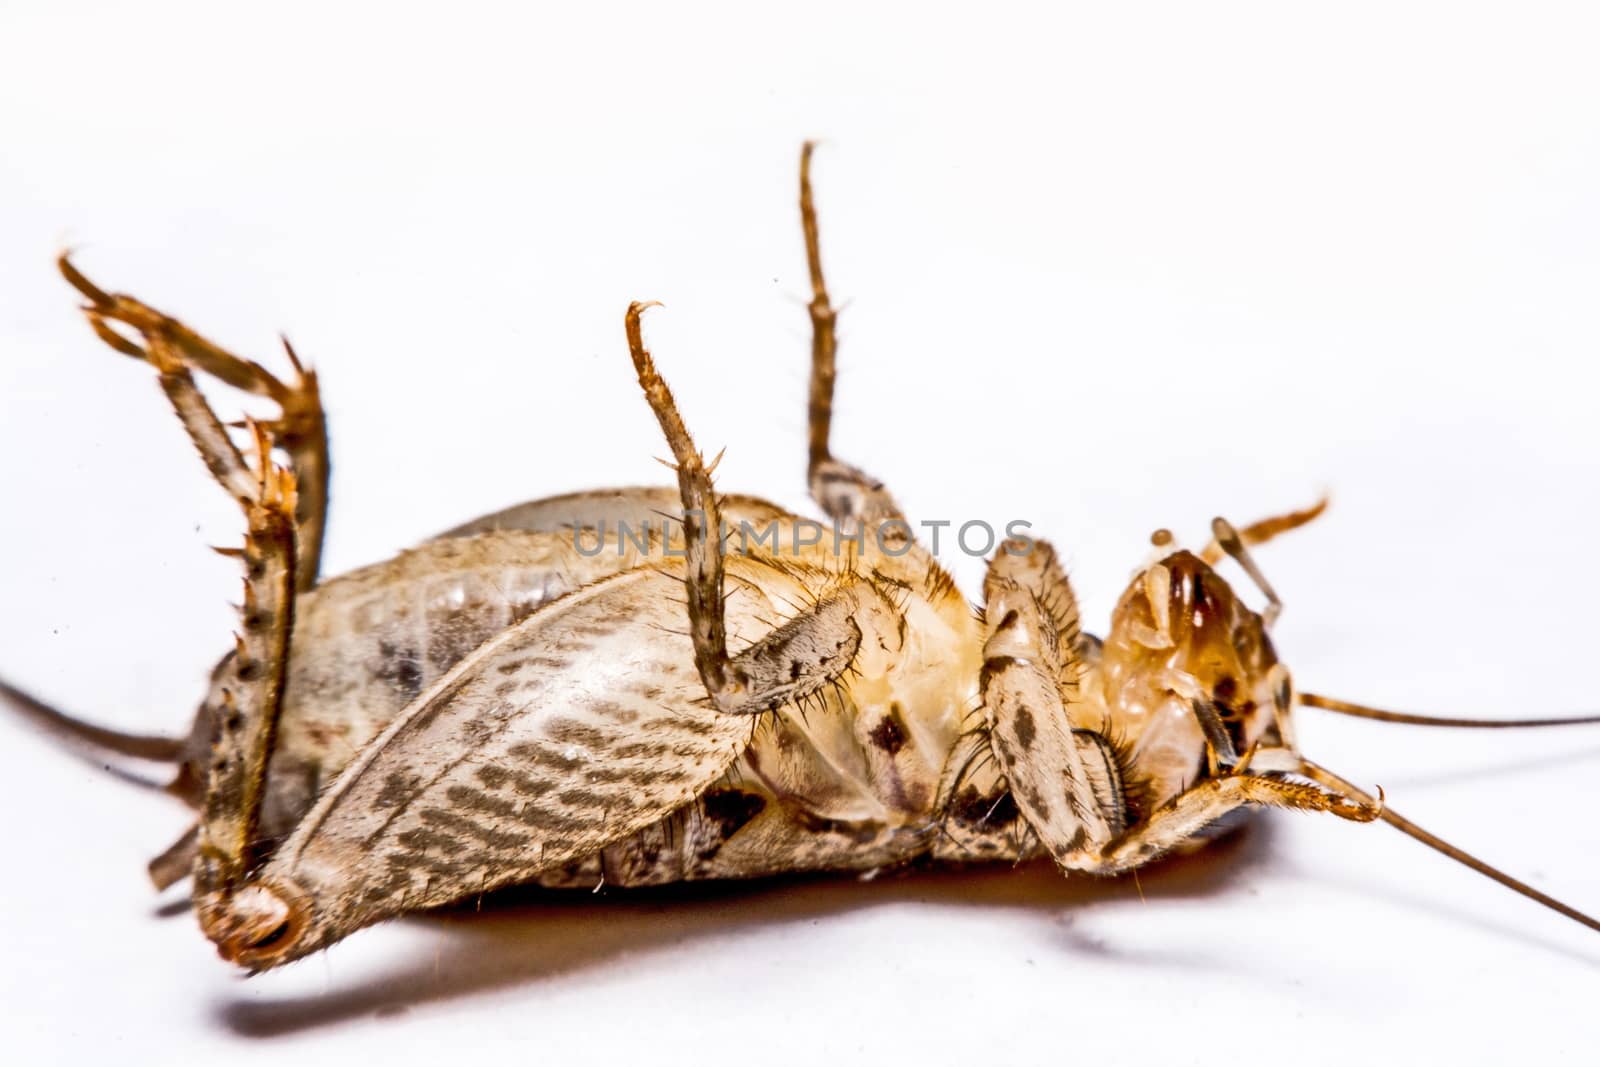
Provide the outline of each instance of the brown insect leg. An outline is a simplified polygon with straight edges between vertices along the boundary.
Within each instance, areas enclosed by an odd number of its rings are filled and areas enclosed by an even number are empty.
[[[1078,701],[1082,666],[1077,644],[1075,598],[1049,547],[1034,541],[1032,551],[1049,555],[1014,555],[1003,548],[991,562],[984,588],[988,632],[979,689],[995,758],[1005,774],[1017,806],[1053,858],[1066,867],[1081,853],[1110,841],[1121,828],[1121,813],[1106,802],[1121,790],[1110,788],[1113,772],[1094,748],[1076,737],[1069,709]],[[1048,591],[1053,603],[1048,610],[1040,595]]]
[[[64,253],[57,261],[62,274],[89,301],[83,309],[97,335],[115,350],[138,359],[152,360],[151,353],[109,326],[114,321],[141,333],[147,346],[156,335],[162,337],[174,358],[233,387],[271,399],[281,409],[278,418],[264,423],[275,445],[287,453],[297,486],[297,556],[296,588],[303,591],[316,585],[326,521],[330,464],[326,421],[315,371],[305,368],[286,339],[284,344],[296,378],[287,384],[256,362],[234,356],[176,320],[125,294],[107,293],[84,276]]]
[[[800,207],[809,274],[813,296],[808,308],[812,324],[812,366],[808,406],[809,446],[808,476],[814,478],[819,465],[831,458],[829,447],[836,366],[836,312],[830,301],[821,264],[819,231],[809,170],[816,142],[803,143],[800,170]]]
[[[1381,807],[1367,798],[1356,799],[1312,785],[1279,778],[1247,774],[1238,774],[1208,779],[1178,795],[1157,811],[1147,820],[1100,852],[1088,865],[1098,873],[1111,874],[1122,872],[1156,859],[1238,807],[1250,805],[1305,811],[1329,812],[1352,822],[1371,822],[1381,817]]]
[[[800,209],[813,296],[808,306],[812,327],[812,363],[808,409],[808,482],[812,497],[827,516],[840,523],[877,524],[900,518],[902,513],[881,482],[857,468],[834,458],[829,447],[836,373],[836,312],[830,301],[821,264],[819,232],[810,177],[810,165],[815,142],[803,144],[800,169]]]
[[[157,890],[164,890],[191,873],[198,851],[198,840],[199,826],[191,827],[176,841],[148,864],[147,870]]]
[[[178,347],[159,322],[144,332],[149,349],[140,353],[159,371],[161,386],[215,479],[239,502],[247,521],[246,541],[241,554],[246,570],[240,635],[230,667],[232,685],[225,688],[198,832],[194,868],[194,898],[203,929],[220,947],[236,940],[251,944],[274,931],[283,920],[227,906],[263,855],[259,826],[268,762],[273,749],[286,673],[295,594],[296,532],[294,475],[271,461],[272,442],[263,426],[248,424],[255,438],[255,466],[248,465],[198,388]],[[114,346],[133,345],[109,329],[92,308],[90,321]]]
[[[151,336],[151,352],[162,372],[162,382],[218,480],[235,493],[245,513],[248,527],[243,555],[246,570],[241,631],[230,667],[233,685],[224,689],[199,827],[193,890],[202,929],[221,947],[235,940],[252,944],[281,924],[256,915],[264,927],[240,923],[229,902],[265,854],[258,829],[268,764],[274,745],[286,675],[295,593],[294,476],[271,462],[271,442],[257,426],[256,470],[245,468],[237,452],[219,445],[228,440],[195,387],[188,370],[169,353],[160,334]]]
[[[862,643],[862,625],[881,625],[887,632],[898,633],[897,611],[871,583],[845,575],[840,588],[732,658],[727,651],[724,598],[724,566],[720,510],[708,467],[693,442],[669,389],[660,376],[642,339],[640,317],[647,304],[633,303],[626,314],[626,333],[638,380],[674,454],[684,516],[687,564],[685,579],[689,618],[697,668],[716,707],[733,714],[756,714],[816,692],[848,669]]]
[[[1191,704],[1205,740],[1209,773],[1214,776],[1226,769],[1235,767],[1240,761],[1232,739],[1214,704],[1210,700],[1192,699]]]
[[[272,464],[268,439],[258,430],[258,464],[254,492],[240,500],[248,522],[243,557],[246,571],[241,630],[232,664],[233,685],[224,689],[224,705],[219,714],[200,825],[199,856],[195,869],[195,895],[202,904],[214,895],[224,896],[241,886],[250,870],[263,858],[258,827],[265,786],[267,764],[273,749],[287,668],[288,646],[293,623],[295,540],[293,476]]]
[[[640,384],[673,453],[682,504],[687,560],[686,584],[689,614],[697,668],[716,705],[726,708],[742,703],[747,690],[743,680],[730,676],[723,597],[724,570],[721,513],[706,464],[693,443],[669,389],[656,370],[653,359],[643,344],[640,317],[649,304],[634,302],[627,311],[625,325],[630,352]]]

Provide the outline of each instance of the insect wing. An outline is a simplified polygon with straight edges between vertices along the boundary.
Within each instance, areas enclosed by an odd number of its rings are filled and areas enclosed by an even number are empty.
[[[684,630],[681,578],[669,570],[639,568],[593,584],[541,610],[471,654],[408,707],[336,781],[260,875],[262,880],[311,903],[310,928],[296,955],[377,919],[522,881],[586,855],[641,829],[696,797],[725,772],[749,739],[752,720],[715,711],[695,670],[691,642]],[[730,623],[748,638],[765,628],[754,616],[754,597],[730,598]]]

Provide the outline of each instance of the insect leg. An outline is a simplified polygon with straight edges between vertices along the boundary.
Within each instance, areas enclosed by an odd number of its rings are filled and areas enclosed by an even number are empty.
[[[147,869],[152,881],[158,890],[164,890],[187,876],[192,872],[198,851],[198,840],[199,828],[197,824],[189,828],[178,840],[149,862]]]
[[[304,367],[287,341],[283,341],[296,378],[287,384],[258,363],[232,355],[181,323],[131,297],[102,290],[81,273],[64,253],[57,261],[63,277],[89,301],[83,309],[98,337],[122,354],[153,362],[151,346],[158,335],[172,358],[240,390],[269,398],[279,406],[279,417],[264,424],[275,446],[287,452],[298,489],[296,509],[297,553],[296,588],[303,591],[316,585],[326,520],[330,466],[326,421],[315,371]],[[113,321],[141,333],[147,347],[142,347],[109,326]]]
[[[1051,855],[1065,867],[1084,851],[1108,843],[1123,829],[1119,793],[1095,735],[1075,728],[1069,709],[1078,702],[1083,660],[1077,648],[1077,605],[1070,586],[1047,545],[1034,541],[1032,551],[1049,555],[1014,555],[1003,550],[992,559],[985,583],[985,616],[989,630],[979,688],[995,757],[1006,775],[1017,806]]]
[[[933,849],[934,859],[961,862],[998,855],[1030,829],[1026,824],[1019,825],[1020,817],[1010,793],[1009,785],[995,758],[986,723],[964,732],[952,747],[941,774],[937,796],[940,821]]]
[[[263,857],[259,826],[267,763],[273,748],[285,679],[295,596],[296,524],[294,475],[271,462],[272,441],[262,426],[249,424],[255,438],[255,466],[248,465],[200,391],[186,362],[164,329],[153,327],[144,335],[150,349],[142,354],[159,372],[161,386],[215,479],[239,502],[247,521],[246,543],[239,554],[246,569],[240,634],[231,664],[232,685],[225,689],[199,827],[194,874],[194,895],[201,921],[210,936],[230,896],[242,887],[251,868]],[[109,339],[127,342],[96,322]]]
[[[802,149],[800,172],[800,208],[813,296],[808,308],[812,324],[812,360],[808,412],[808,483],[813,498],[826,515],[840,523],[878,524],[901,518],[900,510],[881,482],[857,468],[834,458],[829,447],[836,371],[836,311],[830,302],[821,265],[819,234],[810,176],[810,165],[815,143],[806,141]]]
[[[1108,845],[1088,862],[1081,865],[1102,874],[1116,874],[1152,861],[1190,838],[1238,807],[1250,805],[1332,813],[1353,822],[1371,822],[1381,817],[1382,805],[1368,797],[1353,798],[1315,786],[1274,776],[1241,773],[1207,779],[1182,793],[1151,814],[1150,818]]]
[[[720,507],[711,480],[711,471],[696,448],[666,383],[662,380],[642,340],[640,317],[647,304],[633,303],[626,314],[626,334],[639,382],[674,454],[684,515],[687,566],[684,580],[696,666],[716,708],[734,714],[757,714],[827,687],[849,667],[862,643],[863,627],[899,636],[899,612],[875,586],[850,574],[841,575],[839,588],[731,658],[727,647],[724,594],[725,571]]]
[[[240,498],[249,524],[242,556],[246,571],[241,632],[231,667],[236,688],[224,688],[224,704],[220,713],[199,826],[198,849],[194,873],[194,892],[202,925],[207,925],[217,906],[243,885],[248,873],[265,855],[259,829],[268,762],[273,750],[286,675],[295,596],[294,476],[271,463],[269,440],[258,427],[253,492]]]

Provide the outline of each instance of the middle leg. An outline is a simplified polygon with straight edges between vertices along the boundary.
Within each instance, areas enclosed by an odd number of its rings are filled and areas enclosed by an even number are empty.
[[[673,398],[643,343],[640,317],[647,304],[634,303],[626,314],[626,331],[631,356],[641,386],[674,455],[682,503],[687,562],[685,580],[688,614],[696,665],[715,707],[731,714],[758,714],[803,698],[834,683],[849,669],[868,634],[878,647],[898,646],[901,621],[899,609],[875,586],[849,570],[838,575],[836,587],[802,612],[735,656],[729,653],[726,634],[721,506],[711,482],[711,471],[695,446]]]
[[[829,299],[821,263],[819,232],[810,177],[810,165],[815,143],[806,141],[802,149],[800,173],[800,205],[809,274],[813,295],[808,307],[812,325],[812,359],[808,411],[808,484],[812,497],[825,514],[837,523],[863,526],[876,525],[901,518],[900,509],[882,483],[860,469],[832,456],[830,440],[836,370],[836,312]]]

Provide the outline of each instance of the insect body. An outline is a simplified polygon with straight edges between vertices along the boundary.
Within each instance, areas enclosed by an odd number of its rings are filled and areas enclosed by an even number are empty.
[[[174,791],[199,808],[195,827],[151,864],[160,886],[190,875],[199,922],[224,957],[254,970],[285,964],[381,919],[515,884],[620,885],[1049,855],[1066,872],[1116,874],[1199,839],[1248,807],[1281,807],[1389,823],[1592,928],[1594,921],[1442,843],[1298,752],[1291,725],[1295,704],[1397,717],[1296,690],[1269,637],[1279,602],[1247,547],[1314,518],[1321,507],[1236,529],[1217,519],[1214,541],[1195,554],[1157,537],[1160,554],[1129,583],[1102,642],[1083,634],[1071,585],[1045,542],[1013,537],[991,559],[978,613],[920,543],[881,483],[830,454],[835,319],[821,271],[805,148],[800,196],[814,293],[809,468],[812,495],[831,525],[823,537],[798,537],[806,520],[753,497],[720,497],[641,336],[642,304],[629,307],[625,324],[631,360],[676,461],[677,490],[620,488],[537,501],[463,525],[392,560],[320,582],[316,572],[326,507],[327,441],[315,376],[296,361],[288,384],[133,299],[104,292],[62,259],[102,340],[151,365],[212,474],[240,504],[247,520],[245,595],[237,647],[219,665],[188,739],[127,738],[74,721],[6,686],[12,701],[65,732],[127,754],[177,762]],[[248,462],[195,385],[196,370],[277,401],[281,417],[250,428],[255,457]],[[1266,613],[1251,611],[1213,566],[1231,556],[1269,600]]]

